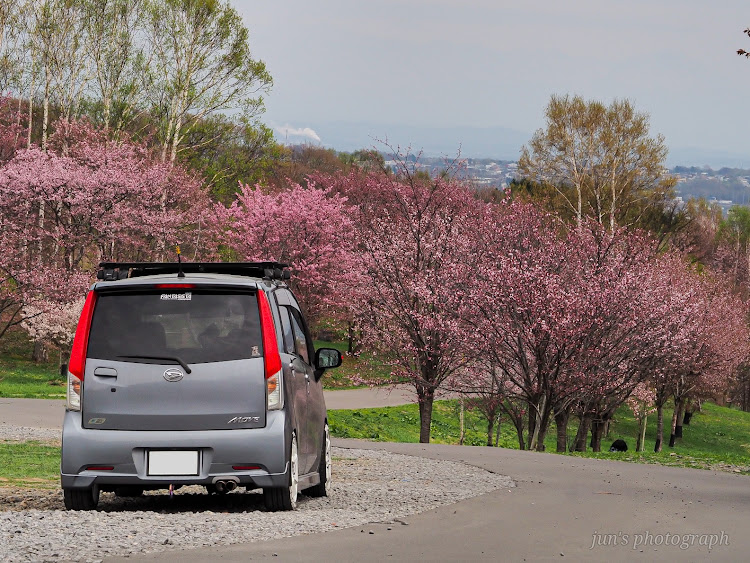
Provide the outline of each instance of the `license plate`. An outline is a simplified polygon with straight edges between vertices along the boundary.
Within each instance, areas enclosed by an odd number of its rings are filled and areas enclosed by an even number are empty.
[[[151,476],[199,475],[199,451],[148,451],[148,457],[147,474]]]

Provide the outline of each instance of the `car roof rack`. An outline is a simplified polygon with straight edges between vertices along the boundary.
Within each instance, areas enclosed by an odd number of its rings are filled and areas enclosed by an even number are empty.
[[[110,281],[152,275],[156,275],[194,273],[210,273],[236,275],[283,281],[290,280],[289,264],[270,261],[262,262],[100,262],[96,279]]]

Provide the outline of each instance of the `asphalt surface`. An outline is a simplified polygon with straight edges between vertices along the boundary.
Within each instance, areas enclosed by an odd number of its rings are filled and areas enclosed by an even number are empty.
[[[750,516],[750,480],[747,476],[693,469],[655,466],[490,448],[411,444],[372,443],[354,440],[334,440],[338,447],[382,449],[392,452],[470,464],[514,478],[517,488],[504,489],[396,522],[388,522],[318,534],[249,544],[184,551],[177,550],[148,556],[138,555],[138,560],[176,561],[187,563],[210,560],[227,562],[269,559],[276,561],[541,561],[558,560],[593,561],[747,561],[750,550],[750,533],[746,532]],[[0,423],[13,416],[11,423],[19,425],[28,420],[44,427],[62,418],[60,401],[0,400]],[[335,401],[327,398],[330,409]]]

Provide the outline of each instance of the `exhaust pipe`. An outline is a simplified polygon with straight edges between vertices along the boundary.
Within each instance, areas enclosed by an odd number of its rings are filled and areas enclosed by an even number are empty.
[[[215,478],[212,484],[213,484],[214,489],[217,494],[224,494],[232,491],[236,489],[239,485],[239,479],[235,478]]]

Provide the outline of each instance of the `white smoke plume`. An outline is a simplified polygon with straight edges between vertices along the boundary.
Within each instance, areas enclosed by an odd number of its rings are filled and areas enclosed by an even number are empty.
[[[320,143],[321,139],[317,133],[313,129],[308,127],[302,128],[295,128],[288,125],[276,127],[276,132],[286,140],[290,137],[300,137]]]

